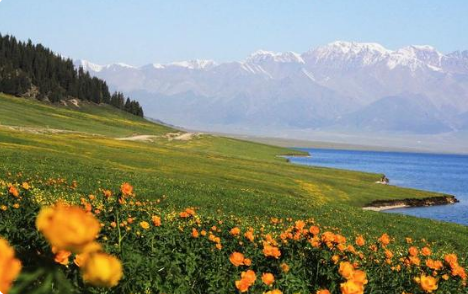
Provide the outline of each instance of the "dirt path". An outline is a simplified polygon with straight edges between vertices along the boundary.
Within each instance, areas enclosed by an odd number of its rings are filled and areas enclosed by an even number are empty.
[[[184,133],[179,132],[175,133],[166,133],[168,134],[158,136],[154,135],[140,135],[132,136],[128,137],[116,138],[117,140],[126,141],[131,141],[150,142],[154,142],[154,140],[159,138],[166,139],[169,141],[175,140],[182,141],[188,141],[199,137],[203,134],[201,133]]]

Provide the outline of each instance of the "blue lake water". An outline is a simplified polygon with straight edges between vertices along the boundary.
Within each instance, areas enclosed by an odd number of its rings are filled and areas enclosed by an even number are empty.
[[[357,151],[322,149],[303,149],[299,150],[308,151],[312,157],[288,157],[292,163],[362,171],[385,174],[390,180],[390,184],[400,186],[445,193],[456,196],[460,203],[449,205],[415,208],[404,208],[385,211],[391,213],[399,213],[468,225],[468,155],[429,154],[393,152]]]

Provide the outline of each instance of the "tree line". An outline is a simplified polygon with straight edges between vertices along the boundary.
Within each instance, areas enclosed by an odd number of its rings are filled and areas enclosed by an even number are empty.
[[[139,102],[125,97],[122,93],[116,92],[111,95],[106,82],[100,79],[93,77],[81,67],[77,71],[71,59],[61,57],[40,44],[33,44],[30,39],[26,42],[18,41],[15,37],[7,35],[3,37],[0,33],[0,91],[12,95],[33,97],[39,100],[48,100],[52,103],[71,98],[76,98],[83,101],[108,104],[122,110],[142,117],[144,114]]]

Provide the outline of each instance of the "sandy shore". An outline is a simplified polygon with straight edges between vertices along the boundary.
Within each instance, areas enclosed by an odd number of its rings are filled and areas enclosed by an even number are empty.
[[[394,209],[403,208],[407,208],[411,206],[407,205],[401,204],[399,205],[391,205],[387,206],[373,207],[363,207],[364,210],[375,211],[381,211]]]

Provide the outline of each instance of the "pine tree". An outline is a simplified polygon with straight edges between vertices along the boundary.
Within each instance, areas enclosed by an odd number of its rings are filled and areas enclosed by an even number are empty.
[[[3,36],[0,33],[0,92],[21,96],[25,95],[33,86],[38,88],[39,92],[36,98],[41,100],[46,99],[52,102],[58,102],[69,97],[73,97],[82,100],[93,102],[98,104],[103,103],[109,104],[115,107],[133,114],[143,116],[143,112],[138,102],[124,97],[123,93],[115,93],[111,96],[107,84],[103,81],[95,77],[91,77],[89,73],[84,71],[82,67],[76,70],[71,59],[65,59],[53,53],[50,49],[46,48],[40,44],[35,45],[29,40],[26,42],[17,41],[14,37],[9,35]]]

